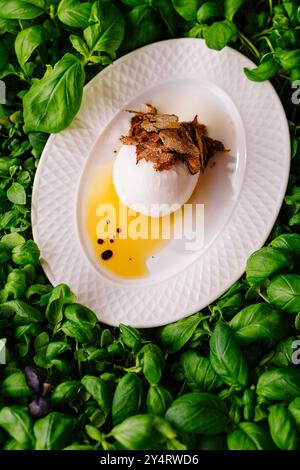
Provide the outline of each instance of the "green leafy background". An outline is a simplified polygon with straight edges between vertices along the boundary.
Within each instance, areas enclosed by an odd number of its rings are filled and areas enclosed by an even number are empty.
[[[292,103],[292,82],[300,79],[300,9],[297,1],[261,0],[255,2],[244,0],[124,0],[120,1],[38,0],[0,0],[0,78],[6,82],[7,100],[0,107],[0,341],[0,348],[6,344],[7,364],[0,366],[0,447],[6,449],[265,449],[299,449],[300,425],[300,356],[295,349],[300,338],[300,183],[299,179],[300,157],[299,107]],[[212,305],[190,317],[162,328],[138,331],[125,325],[113,329],[100,324],[93,312],[76,302],[76,297],[66,285],[50,286],[40,266],[38,248],[31,239],[30,208],[33,177],[49,133],[58,132],[68,126],[80,107],[83,85],[117,57],[131,50],[157,40],[181,36],[204,38],[208,47],[219,50],[228,44],[250,57],[258,66],[252,70],[241,70],[250,80],[261,81],[271,78],[286,110],[291,132],[292,162],[288,191],[280,213],[266,246],[250,257],[245,275]],[[40,372],[29,369],[37,381],[35,386],[23,372],[27,366],[35,366]]]

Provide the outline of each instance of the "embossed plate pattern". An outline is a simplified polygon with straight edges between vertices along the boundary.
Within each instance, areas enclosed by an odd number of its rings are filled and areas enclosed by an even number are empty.
[[[290,162],[290,145],[288,127],[284,111],[278,97],[270,83],[255,83],[248,80],[243,72],[244,66],[253,68],[253,63],[244,56],[228,47],[219,52],[208,49],[203,40],[186,38],[159,42],[142,48],[123,57],[97,75],[85,88],[82,106],[79,113],[69,128],[59,134],[50,137],[43,153],[35,178],[32,202],[32,214],[33,236],[40,249],[42,266],[52,284],[67,283],[76,294],[79,301],[93,309],[104,323],[117,325],[121,322],[138,327],[151,327],[169,323],[189,315],[211,303],[236,281],[243,272],[249,255],[263,245],[277,217],[287,185]],[[85,162],[103,129],[126,104],[149,88],[170,80],[198,77],[221,88],[235,103],[244,125],[246,135],[247,159],[243,183],[238,200],[225,227],[205,252],[195,261],[178,274],[154,285],[124,285],[113,282],[97,273],[90,264],[82,250],[76,230],[76,191]]]

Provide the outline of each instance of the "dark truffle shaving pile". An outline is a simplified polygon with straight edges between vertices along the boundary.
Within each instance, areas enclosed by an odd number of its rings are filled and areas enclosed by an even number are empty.
[[[197,115],[191,122],[179,122],[178,116],[158,113],[156,108],[147,104],[144,112],[126,110],[134,114],[131,120],[131,124],[128,136],[122,136],[121,140],[124,145],[136,145],[137,164],[142,159],[153,162],[156,170],[160,171],[170,169],[178,160],[185,161],[191,174],[196,174],[198,171],[203,172],[208,161],[216,152],[227,152],[222,142],[213,139],[208,136],[206,126],[198,122]]]

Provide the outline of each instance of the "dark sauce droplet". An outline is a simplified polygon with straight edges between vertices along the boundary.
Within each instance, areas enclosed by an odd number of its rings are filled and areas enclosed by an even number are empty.
[[[103,244],[104,242],[104,240],[102,239],[98,239],[97,242],[99,244]]]
[[[116,231],[117,233],[121,233],[122,231],[122,229],[121,228],[117,228]]]
[[[114,240],[112,239],[110,239],[110,243],[114,243]]]
[[[109,260],[113,255],[113,254],[112,250],[107,250],[103,252],[102,251],[101,257],[104,261]]]

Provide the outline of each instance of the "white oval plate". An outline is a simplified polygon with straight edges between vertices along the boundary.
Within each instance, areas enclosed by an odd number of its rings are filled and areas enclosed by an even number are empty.
[[[208,49],[203,40],[186,38],[163,41],[141,48],[119,59],[100,73],[85,87],[83,101],[79,114],[68,129],[50,137],[43,153],[35,178],[32,201],[32,216],[33,236],[41,251],[41,263],[52,284],[67,283],[78,297],[78,301],[93,309],[102,322],[116,326],[121,322],[143,328],[163,325],[187,316],[205,307],[221,295],[243,274],[248,256],[263,245],[277,217],[287,185],[290,163],[290,142],[287,120],[278,96],[269,82],[255,83],[248,80],[243,71],[244,67],[254,67],[253,63],[243,55],[227,47],[220,52]],[[172,240],[148,265],[149,277],[135,281],[115,278],[100,269],[90,252],[82,220],[89,179],[95,169],[111,158],[120,135],[128,130],[129,116],[121,111],[127,107],[136,107],[145,102],[150,102],[163,112],[178,114],[181,120],[192,119],[195,114],[199,115],[200,121],[208,125],[209,135],[223,141],[231,150],[230,157],[216,157],[214,168],[208,166],[196,197],[205,204],[205,228],[203,249],[186,253],[181,245]]]

